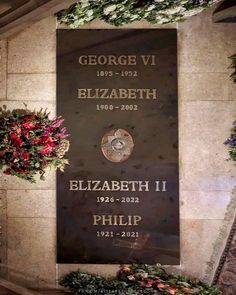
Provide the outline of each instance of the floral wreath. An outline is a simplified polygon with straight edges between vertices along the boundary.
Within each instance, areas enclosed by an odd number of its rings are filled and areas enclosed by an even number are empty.
[[[7,175],[13,175],[31,182],[31,183],[35,182],[35,177],[39,172],[41,180],[44,180],[45,169],[48,167],[58,168],[63,171],[64,167],[69,161],[63,157],[69,148],[69,141],[65,139],[67,136],[65,127],[61,127],[63,120],[61,117],[49,118],[49,114],[45,111],[33,112],[27,109],[23,110],[18,110],[8,111],[5,107],[0,109],[0,169]]]
[[[123,264],[119,270],[116,277],[106,278],[93,274],[83,272],[79,270],[70,273],[61,278],[60,284],[71,291],[74,294],[96,295],[101,294],[128,295],[141,295],[139,294],[148,295],[190,295],[188,294],[197,295],[223,295],[219,289],[215,286],[210,286],[199,280],[176,274],[166,272],[164,268],[161,265],[133,264],[129,266]]]
[[[233,73],[230,75],[232,76],[230,76],[234,83],[236,83],[236,54],[233,55],[229,57],[231,61],[231,66],[229,66],[233,69]]]
[[[60,11],[57,15],[59,22],[67,25],[72,28],[76,28],[97,18],[115,26],[119,26],[143,19],[149,22],[162,24],[176,22],[180,21],[188,17],[198,13],[211,6],[220,0],[108,0],[81,0],[72,5],[67,9]]]
[[[229,156],[231,160],[236,161],[236,121],[233,122],[233,127],[231,131],[231,136],[230,134],[229,138],[223,143],[228,146],[228,150]]]

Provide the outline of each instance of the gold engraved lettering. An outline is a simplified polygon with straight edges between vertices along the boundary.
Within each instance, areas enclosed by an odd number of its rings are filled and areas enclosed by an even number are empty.
[[[91,99],[157,99],[157,89],[101,89],[95,88],[97,89],[78,89],[78,96],[77,94],[78,99],[86,99],[84,98]]]
[[[114,66],[119,65],[124,66],[129,65],[133,66],[137,64],[137,59],[136,55],[123,55],[119,56],[111,55],[80,55],[78,59],[78,63],[81,65],[90,65],[92,66],[96,65],[100,65],[105,66],[103,65]]]
[[[156,65],[156,61],[155,60],[156,56],[154,55],[141,55],[141,59],[142,59],[144,65],[147,66],[148,64],[151,65]]]
[[[109,181],[105,180],[106,181],[94,180],[70,180],[69,183],[69,190],[78,191],[149,191],[149,181],[119,181],[113,180]]]
[[[102,225],[103,226],[138,226],[140,222],[141,220],[142,222],[142,217],[138,215],[130,215],[126,216],[122,215],[93,215],[93,225],[96,226]]]

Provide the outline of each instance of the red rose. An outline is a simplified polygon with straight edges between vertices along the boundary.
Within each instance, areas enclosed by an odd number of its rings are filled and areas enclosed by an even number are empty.
[[[50,141],[47,145],[51,147],[56,147],[57,145],[53,140],[51,143]]]
[[[157,284],[157,286],[160,290],[161,289],[165,288],[165,285],[161,283]]]
[[[29,170],[25,168],[18,167],[18,166],[13,165],[11,166],[12,170],[13,170],[19,173],[24,174],[28,174],[29,172]]]
[[[41,136],[41,143],[47,143],[48,141],[48,137],[46,136]]]
[[[35,138],[37,139],[32,140],[32,144],[37,144],[41,142],[41,139],[39,138]]]
[[[167,290],[169,294],[174,295],[176,294],[177,289],[172,287],[168,287]]]
[[[12,156],[12,160],[14,158],[19,158],[20,157],[20,153],[19,150],[15,150],[12,154],[13,158]]]
[[[2,172],[7,175],[11,175],[11,171],[8,167],[7,169]]]
[[[14,145],[17,146],[21,146],[21,145],[23,142],[19,136],[14,133],[13,133],[9,135],[11,136],[10,137],[13,142]]]
[[[14,123],[11,127],[11,129],[17,132],[17,133],[21,133],[21,128],[15,124]]]
[[[19,138],[15,133],[11,133],[10,136],[11,139],[13,140],[17,140]]]
[[[28,160],[30,156],[30,154],[26,151],[22,151],[20,155],[24,160]]]
[[[24,174],[28,174],[29,172],[29,170],[28,169],[24,169],[20,168],[19,171],[20,173]]]
[[[49,136],[54,130],[54,128],[50,127],[46,128],[46,130],[44,132],[44,136]]]
[[[130,272],[130,267],[126,266],[123,266],[122,269],[123,272]]]
[[[58,134],[57,135],[56,133],[55,138],[59,139],[63,139],[67,137],[68,136],[62,133]]]
[[[25,130],[22,130],[22,135],[23,135],[28,138],[29,136],[29,132]]]
[[[40,153],[43,155],[50,155],[51,151],[52,152],[53,149],[54,148],[48,145],[47,145],[42,149],[41,148]]]
[[[23,127],[29,130],[34,129],[35,128],[35,124],[34,124],[31,122],[23,122],[22,125]]]
[[[144,286],[147,288],[153,287],[152,286],[155,281],[151,279],[150,279],[146,282],[148,283]]]
[[[53,139],[54,138],[50,137],[42,136],[41,138],[41,142],[47,146],[55,147],[57,145]]]

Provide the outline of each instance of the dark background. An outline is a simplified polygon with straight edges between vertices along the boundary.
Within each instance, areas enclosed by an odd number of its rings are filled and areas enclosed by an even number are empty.
[[[178,156],[178,109],[177,86],[177,37],[176,30],[169,29],[159,30],[152,29],[148,30],[58,30],[57,35],[57,114],[63,116],[70,135],[69,139],[71,144],[68,154],[70,165],[66,167],[65,173],[58,172],[57,177],[57,256],[58,263],[126,263],[139,262],[146,263],[179,264],[179,195]],[[69,180],[137,180],[142,181],[149,180],[151,185],[156,180],[166,180],[168,191],[160,193],[154,191],[152,185],[150,192],[89,192],[69,191]],[[100,145],[103,135],[112,128],[121,128],[127,130],[133,137],[135,146],[132,155],[127,161],[120,163],[112,163],[103,156]],[[90,99],[77,99],[77,88],[157,88],[158,100]],[[82,66],[77,62],[79,55],[137,55],[137,60],[140,61],[139,55],[156,55],[157,66],[145,66],[140,62],[135,66]],[[139,231],[139,235],[148,238],[141,250],[132,249],[122,245],[116,238],[96,238],[96,230],[131,231]],[[106,226],[100,227],[92,225],[92,214],[133,215],[141,215],[143,219],[139,227],[131,226]],[[96,203],[97,196],[113,196],[117,197],[126,196],[140,196],[140,204],[120,203]],[[139,111],[96,111],[96,104],[138,104]],[[138,70],[138,77],[96,77],[96,70]],[[135,242],[135,238],[118,238],[131,244]]]

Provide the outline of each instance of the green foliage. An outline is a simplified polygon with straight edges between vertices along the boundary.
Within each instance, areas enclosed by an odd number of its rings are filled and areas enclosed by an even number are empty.
[[[83,295],[81,294],[89,295],[87,294],[96,295],[100,294],[111,295],[136,295],[140,294],[149,295],[156,295],[161,294],[166,295],[170,294],[175,295],[196,294],[203,295],[219,295],[222,293],[214,286],[210,286],[200,281],[191,279],[186,277],[171,273],[167,273],[160,265],[148,265],[144,264],[142,265],[134,264],[130,266],[121,266],[116,278],[112,278],[106,279],[102,277],[82,272],[78,270],[70,273],[61,280],[60,284],[69,289],[74,294]]]
[[[236,121],[234,122],[233,123],[233,127],[231,131],[232,131],[230,137],[225,141],[225,145],[229,146],[228,147],[228,149],[229,155],[231,160],[236,161]]]
[[[67,9],[60,12],[57,15],[60,22],[67,25],[72,28],[76,28],[97,18],[115,26],[119,26],[143,19],[144,19],[152,23],[166,23],[177,22],[190,16],[200,12],[220,0],[145,0],[81,0]]]
[[[230,75],[232,76],[230,76],[235,83],[236,83],[236,54],[233,55],[228,58],[230,58],[232,63],[231,64],[231,68],[235,69],[234,70],[234,72]]]
[[[109,295],[107,294],[121,295],[125,294],[136,295],[133,293],[133,289],[129,288],[128,284],[124,282],[120,281],[116,279],[107,279],[97,276],[91,274],[85,273],[78,271],[74,271],[67,275],[61,280],[60,284],[67,288],[75,294],[95,295],[100,294]]]

